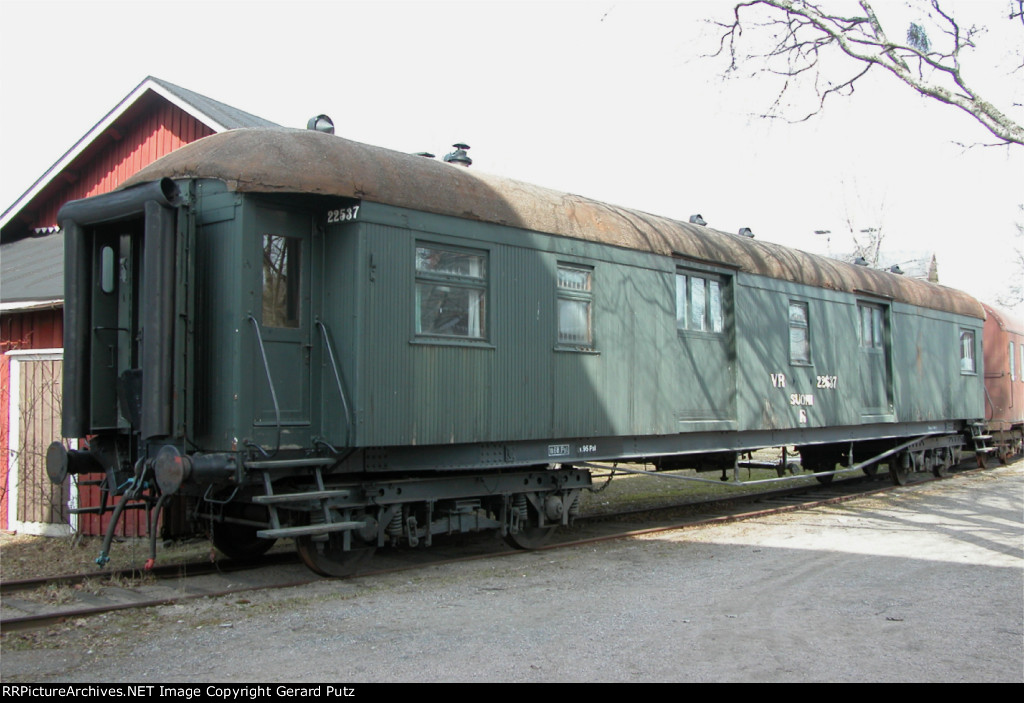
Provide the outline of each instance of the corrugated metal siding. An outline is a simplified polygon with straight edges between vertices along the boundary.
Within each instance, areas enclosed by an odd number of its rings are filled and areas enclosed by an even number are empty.
[[[668,433],[678,431],[669,401],[681,382],[670,358],[661,352],[676,339],[672,311],[658,307],[673,297],[665,272],[612,266],[579,254],[565,256],[537,249],[534,240],[519,246],[499,241],[497,228],[453,219],[446,235],[363,222],[360,226],[367,251],[364,258],[374,261],[373,281],[367,286],[360,331],[358,389],[359,445],[439,444],[561,437],[588,437],[615,434]],[[488,253],[487,333],[485,342],[417,338],[414,329],[414,249],[418,243],[466,247]],[[596,346],[593,352],[558,349],[556,268],[562,260],[594,266],[593,322]],[[608,373],[612,369],[629,369],[629,374]]]
[[[491,410],[492,425],[495,436],[534,438],[550,436],[553,421],[552,381],[555,370],[551,357],[556,333],[554,310],[554,267],[550,267],[543,276],[538,272],[543,269],[538,252],[521,247],[504,247],[496,256],[491,268],[493,297],[492,316],[495,366],[501,370],[498,390],[493,395]],[[526,344],[527,340],[543,340],[546,344]]]
[[[357,433],[363,443],[373,445],[417,443],[418,437],[404,437],[412,425],[414,393],[410,373],[408,348],[412,331],[410,314],[413,309],[413,291],[409,283],[412,279],[414,262],[407,234],[397,228],[366,224],[364,234],[367,256],[378,262],[373,284],[366,284],[359,335],[361,360],[357,399],[360,422]]]
[[[159,98],[141,101],[102,138],[80,157],[51,184],[32,217],[32,227],[44,227],[56,225],[57,210],[67,201],[102,194],[113,190],[142,168],[184,145],[213,134],[212,130],[179,108]],[[121,135],[119,139],[113,136],[116,132]]]

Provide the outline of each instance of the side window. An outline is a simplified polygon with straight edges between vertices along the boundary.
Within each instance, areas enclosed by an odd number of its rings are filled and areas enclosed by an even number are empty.
[[[558,344],[588,347],[593,347],[592,307],[593,303],[593,268],[559,264],[557,270],[557,292]]]
[[[300,323],[299,313],[300,283],[301,239],[272,234],[263,234],[263,277],[262,312],[263,324],[268,327],[289,328],[298,328]]]
[[[418,243],[415,251],[416,291],[415,329],[417,335],[481,339],[486,338],[487,268],[487,252],[459,250]]]
[[[790,301],[788,318],[790,347],[790,360],[791,364],[810,365],[811,361],[810,352],[809,321],[809,310],[807,302],[800,302]]]
[[[104,246],[101,251],[101,290],[105,293],[113,293],[115,289],[116,273],[114,249],[110,246]]]
[[[859,304],[858,308],[860,317],[859,334],[861,347],[868,349],[882,349],[884,345],[884,331],[882,309],[873,305]]]
[[[972,374],[976,372],[975,361],[975,340],[973,330],[960,330],[960,360],[961,372],[965,374]]]
[[[712,274],[678,271],[675,278],[676,316],[676,326],[678,331],[707,332],[720,335],[724,330],[723,280]]]

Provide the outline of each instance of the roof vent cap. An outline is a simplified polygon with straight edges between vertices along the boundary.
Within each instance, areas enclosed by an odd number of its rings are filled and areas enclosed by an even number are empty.
[[[443,157],[444,162],[456,164],[465,167],[469,167],[472,163],[472,159],[468,156],[467,151],[470,147],[463,143],[456,143],[452,145],[456,151],[451,152]]]
[[[754,234],[750,228],[746,227],[742,227],[738,232],[739,235],[750,238],[754,238]]]
[[[695,214],[690,216],[689,221],[690,223],[704,226],[708,223],[704,219],[700,214]]]
[[[309,119],[307,123],[307,130],[311,130],[333,135],[335,132],[334,124],[330,117],[324,114],[321,114]]]

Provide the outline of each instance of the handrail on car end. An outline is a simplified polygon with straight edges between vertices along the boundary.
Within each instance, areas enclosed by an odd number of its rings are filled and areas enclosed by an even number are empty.
[[[326,325],[318,318],[315,324],[319,328],[333,371],[341,399],[345,416],[346,430],[346,442],[350,441],[351,426],[352,422],[350,412],[339,369]]]
[[[273,402],[276,416],[277,431],[276,448],[267,456],[273,456],[277,454],[281,445],[281,434],[282,430],[280,409],[275,388],[270,371],[260,328],[258,321],[250,314],[247,319],[252,323],[257,337],[258,344]],[[262,453],[266,454],[259,445],[255,445]]]

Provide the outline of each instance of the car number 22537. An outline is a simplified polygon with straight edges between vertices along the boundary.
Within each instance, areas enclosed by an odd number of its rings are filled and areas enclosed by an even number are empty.
[[[356,205],[348,208],[336,209],[327,211],[327,223],[330,224],[350,221],[356,219],[360,206]]]

